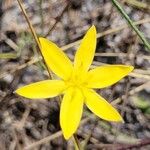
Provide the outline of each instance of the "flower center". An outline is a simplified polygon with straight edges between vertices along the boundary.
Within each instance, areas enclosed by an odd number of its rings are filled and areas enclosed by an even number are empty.
[[[85,78],[86,80],[86,76],[84,76],[80,74],[81,75],[73,74],[71,78],[67,81],[66,82],[66,83],[68,87],[73,86],[78,87],[82,87],[86,85]]]

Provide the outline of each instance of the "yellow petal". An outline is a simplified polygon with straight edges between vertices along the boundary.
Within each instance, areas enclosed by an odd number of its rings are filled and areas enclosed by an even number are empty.
[[[86,78],[87,87],[92,88],[103,88],[111,85],[117,82],[124,77],[130,73],[133,69],[133,67],[132,66],[120,65],[107,65],[105,66],[101,66],[91,70],[87,73],[87,80]]]
[[[75,57],[74,66],[75,70],[81,72],[80,71],[84,72],[88,71],[89,68],[93,60],[96,46],[96,29],[94,25],[87,31],[87,32],[82,41],[81,42],[80,46],[77,51]],[[78,73],[80,74],[82,73]]]
[[[69,139],[72,135],[72,134],[76,132],[78,126],[82,116],[83,106],[83,99],[84,99],[82,94],[80,90],[76,88],[68,88],[64,96],[63,100],[61,104],[60,115],[60,123],[65,139]]]
[[[18,95],[22,96],[27,98],[34,99],[49,98],[54,97],[60,94],[65,90],[66,86],[64,82],[60,80],[45,80],[43,81],[42,81],[31,84],[28,85],[20,88],[15,91]]]
[[[88,108],[94,113],[101,118],[105,120],[112,121],[123,121],[122,118],[118,112],[103,98],[94,91],[93,90],[85,89],[84,90],[85,102]]]
[[[70,60],[65,54],[58,46],[57,48],[57,45],[50,41],[44,38],[39,38],[41,46],[42,52],[42,53],[47,64],[50,69],[57,75],[61,78],[65,80],[68,80],[70,77],[72,72],[73,66]]]

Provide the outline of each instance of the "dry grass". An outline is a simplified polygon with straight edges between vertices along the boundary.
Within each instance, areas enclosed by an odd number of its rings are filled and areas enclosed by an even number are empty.
[[[110,101],[120,112],[125,120],[125,124],[117,124],[104,121],[91,114],[87,108],[85,109],[81,123],[77,133],[77,136],[84,149],[98,149],[119,150],[135,148],[136,149],[149,149],[150,141],[150,89],[150,56],[146,49],[138,37],[120,16],[118,12],[113,7],[110,1],[97,1],[99,0],[89,1],[84,0],[78,2],[73,0],[69,1],[59,0],[61,1],[26,1],[24,5],[36,33],[41,36],[45,36],[58,44],[68,55],[73,60],[75,50],[78,46],[82,37],[91,24],[95,24],[98,32],[97,39],[97,47],[94,61],[92,67],[104,64],[130,64],[135,66],[134,72],[117,84],[107,89],[104,89],[98,92]],[[13,150],[14,149],[36,149],[46,150],[49,149],[73,149],[73,140],[67,141],[63,139],[59,124],[59,107],[56,101],[50,100],[31,101],[14,95],[13,91],[20,86],[48,78],[48,74],[45,69],[37,50],[38,48],[35,43],[25,20],[21,12],[17,3],[9,0],[0,4],[3,14],[0,18],[0,67],[0,131],[0,149],[4,150],[7,149]],[[125,1],[121,3],[132,18],[148,40],[150,31],[150,25],[148,1],[142,1],[144,8],[140,7],[139,3],[131,3],[131,1]]]

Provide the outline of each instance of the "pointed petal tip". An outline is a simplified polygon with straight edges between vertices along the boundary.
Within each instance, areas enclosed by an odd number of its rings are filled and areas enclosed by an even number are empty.
[[[23,94],[23,93],[21,89],[22,88],[24,87],[21,87],[17,89],[12,93],[22,96]]]
[[[128,72],[129,72],[133,71],[134,67],[135,66],[129,65],[121,65],[119,66],[124,66],[127,70],[128,68]]]
[[[20,96],[24,97],[23,92],[22,94],[21,88],[19,88],[14,91],[12,92],[15,94],[19,96]]]
[[[96,29],[95,25],[92,25],[89,30],[93,30],[91,31],[95,32],[96,35]]]
[[[95,25],[93,25],[90,27],[96,29]]]
[[[12,94],[18,95],[17,90],[16,90],[12,92],[14,93]]]
[[[124,121],[122,117],[123,116],[120,116],[118,122],[123,123],[124,123]]]
[[[122,118],[121,123],[125,123],[125,122]]]
[[[17,90],[16,90],[12,92],[14,93],[15,94]]]
[[[104,120],[116,123],[124,123],[124,119],[123,121],[122,116],[121,118],[119,117],[120,118],[110,119],[109,120],[104,118],[103,117]]]
[[[124,121],[121,115],[119,114],[118,113],[119,116],[113,120],[112,119],[113,122],[124,123]]]
[[[20,96],[24,98],[28,98],[24,96],[19,87],[18,90],[17,88],[14,92],[13,90],[13,94],[14,94],[20,97]],[[31,99],[30,97],[29,99]]]
[[[134,69],[134,67],[129,65],[127,66],[128,68],[128,73],[132,72]]]
[[[18,93],[19,89],[15,89],[17,90],[13,91],[14,94],[17,94],[20,95],[18,94],[19,92]]]
[[[20,91],[19,89],[15,89],[17,90],[13,91],[13,95],[14,94],[21,96]]]
[[[133,72],[134,67],[133,66],[129,66],[131,72],[132,70]]]

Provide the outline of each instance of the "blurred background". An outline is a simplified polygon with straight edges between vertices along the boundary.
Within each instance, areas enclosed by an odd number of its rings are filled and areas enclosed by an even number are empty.
[[[75,51],[78,47],[79,41],[84,35],[87,30],[91,25],[95,25],[98,33],[96,53],[93,63],[93,67],[105,64],[129,64],[134,66],[135,70],[127,77],[122,80],[118,83],[108,88],[97,91],[116,107],[122,115],[125,122],[124,124],[107,122],[95,116],[85,107],[81,123],[77,133],[77,136],[84,149],[104,149],[112,150],[135,149],[147,150],[150,149],[150,59],[150,51],[147,50],[137,35],[127,24],[110,0],[24,0],[23,3],[32,24],[38,36],[45,37],[54,42],[61,47],[69,57],[73,60]],[[25,19],[16,0],[0,0],[0,150],[26,150],[30,149],[34,150],[65,149],[73,149],[74,145],[73,140],[65,141],[60,131],[59,118],[59,106],[57,100],[42,100],[34,101],[23,98],[13,94],[14,90],[21,86],[37,81],[48,79],[48,74],[43,63],[39,57],[37,46],[35,42]],[[128,14],[146,38],[150,41],[150,0],[118,0]]]

